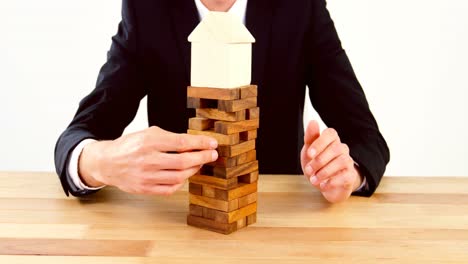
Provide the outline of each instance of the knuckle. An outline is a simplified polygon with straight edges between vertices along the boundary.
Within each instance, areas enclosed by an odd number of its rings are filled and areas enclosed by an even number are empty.
[[[182,151],[186,149],[187,147],[187,143],[188,145],[186,137],[184,137],[184,136],[180,134],[175,137],[177,137],[176,140],[176,144],[177,144],[176,148],[178,151]]]
[[[338,134],[336,130],[332,128],[327,128],[325,132],[326,132],[326,134],[333,138],[339,137],[338,136]]]
[[[342,142],[341,146],[344,153],[349,154],[350,150],[349,146],[347,144],[343,143]]]
[[[351,178],[349,177],[344,177],[343,180],[343,187],[346,189],[352,188],[352,183],[353,183]]]

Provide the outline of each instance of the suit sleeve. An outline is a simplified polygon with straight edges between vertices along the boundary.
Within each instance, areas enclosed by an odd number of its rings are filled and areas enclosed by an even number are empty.
[[[312,104],[327,126],[336,129],[343,143],[348,144],[352,158],[358,164],[361,172],[366,178],[369,188],[355,195],[369,196],[373,194],[380,182],[390,157],[389,150],[386,143],[370,110],[366,97],[347,56],[342,47],[333,22],[327,9],[325,0],[311,0],[311,18],[306,39],[307,64],[307,84],[310,90],[310,97]]]
[[[67,169],[71,153],[75,147],[84,139],[111,140],[120,137],[125,128],[134,118],[139,107],[139,103],[146,93],[140,81],[138,66],[136,26],[134,16],[134,11],[131,5],[132,1],[128,0],[123,0],[122,9],[122,19],[118,27],[118,32],[112,39],[112,44],[105,63],[100,71],[95,89],[79,103],[79,107],[72,121],[59,138],[55,147],[55,167],[63,188],[66,194],[71,193],[75,196],[82,196],[93,192],[91,191],[79,191],[72,182],[68,174]]]

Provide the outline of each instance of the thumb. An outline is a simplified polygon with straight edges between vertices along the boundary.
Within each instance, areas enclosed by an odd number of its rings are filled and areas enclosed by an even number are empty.
[[[317,121],[315,120],[311,120],[313,121],[310,121],[307,128],[305,132],[304,141],[305,144],[308,145],[312,144],[320,135],[319,125]]]

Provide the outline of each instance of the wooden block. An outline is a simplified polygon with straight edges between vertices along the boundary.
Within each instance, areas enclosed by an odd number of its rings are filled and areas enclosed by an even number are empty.
[[[240,89],[227,89],[217,88],[199,87],[195,87],[189,86],[187,89],[187,97],[201,98],[205,99],[228,100],[235,100],[240,98]]]
[[[208,230],[224,234],[229,234],[237,230],[237,223],[223,223],[217,222],[213,220],[195,216],[189,215],[188,215],[187,219],[187,223],[188,225]]]
[[[240,165],[251,162],[256,160],[256,150],[252,150],[245,153],[241,154],[239,156],[235,156],[237,157],[237,165]]]
[[[246,152],[234,157],[220,157],[214,162],[207,164],[207,165],[215,167],[221,167],[230,168],[246,163],[251,162],[256,160],[256,150],[253,150]]]
[[[238,198],[239,206],[239,208],[241,208],[253,203],[257,202],[258,193],[256,192],[249,194],[245,196]]]
[[[244,197],[252,193],[257,192],[257,182],[255,182],[251,184],[239,184],[237,187],[230,190],[226,190],[222,189],[214,188],[213,192],[213,196],[210,192],[208,197],[214,198],[218,200],[229,201]],[[243,207],[241,206],[239,205],[239,207]],[[205,186],[202,187],[205,188]]]
[[[248,216],[247,217],[247,225],[251,225],[256,223],[257,219],[257,214],[256,212]]]
[[[242,132],[240,134],[240,140],[242,141],[246,141],[253,140],[257,138],[257,131],[256,129],[254,130]]]
[[[216,198],[215,191],[216,189],[210,186],[203,186],[202,189],[202,193],[201,195],[206,197],[215,198]]]
[[[190,215],[196,216],[203,217],[203,207],[197,205],[191,204],[190,203],[189,210]]]
[[[217,199],[201,196],[190,194],[189,197],[190,203],[193,204],[201,206],[226,212],[230,212],[238,209],[239,208],[238,204],[239,204],[237,199],[229,201],[217,200]]]
[[[218,110],[228,112],[234,112],[257,107],[257,97],[252,97],[243,99],[235,100],[219,100],[218,103]]]
[[[225,190],[229,190],[234,188],[237,187],[238,183],[237,178],[227,179],[223,179],[211,176],[201,175],[195,175],[191,177],[190,177],[189,181],[192,183],[200,184],[204,186],[206,185],[209,186]]]
[[[258,107],[254,107],[256,108],[251,108],[246,110],[246,119],[250,120],[253,119],[259,119],[260,117],[260,108]]]
[[[187,100],[187,108],[197,109],[202,108],[217,108],[218,103],[217,100],[208,99],[204,99],[188,97]]]
[[[236,222],[237,224],[237,230],[241,229],[247,226],[247,217],[244,217],[240,219]]]
[[[242,185],[239,187],[232,190],[227,191],[228,193],[228,200],[239,199],[243,197],[244,197],[244,200],[248,198],[245,197],[250,194],[255,193],[257,192],[258,188],[257,182],[254,182],[254,183]],[[243,207],[240,202],[239,204],[239,207]],[[244,202],[246,201],[241,201]]]
[[[197,184],[193,183],[189,183],[189,191],[191,194],[198,195],[202,195],[202,185]]]
[[[214,124],[214,129],[216,133],[218,133],[228,135],[258,129],[259,127],[259,119],[251,119],[253,120],[248,120],[233,122],[220,121],[216,121]]]
[[[258,89],[257,85],[247,85],[249,86],[240,87],[240,98],[238,99],[243,99],[251,97],[257,97],[258,95]]]
[[[215,162],[209,163],[207,165],[215,167],[217,166],[224,167],[233,167],[237,165],[237,157],[218,157],[218,158]]]
[[[242,142],[236,145],[226,146],[227,145],[222,146],[218,146],[218,152],[219,156],[224,157],[232,157],[237,156],[239,155],[255,149],[255,140],[252,140],[248,141]]]
[[[258,161],[254,161],[252,162],[246,163],[230,168],[219,167],[215,167],[213,172],[214,176],[226,179],[237,177],[243,175],[250,173],[254,171],[258,171]]]
[[[231,145],[238,144],[240,141],[239,134],[224,135],[222,134],[216,133],[213,131],[203,131],[193,130],[189,129],[187,133],[193,135],[202,135],[211,137],[215,138],[218,142],[219,145]]]
[[[257,211],[257,203],[253,203],[249,205],[242,208],[240,208],[231,212],[226,212],[214,209],[208,208],[204,208],[202,209],[204,218],[210,219],[220,223],[234,223],[241,219],[245,218],[246,220],[247,216],[251,215]]]
[[[251,183],[256,182],[258,181],[259,173],[258,171],[255,171],[248,174],[237,177],[238,181],[238,182],[247,183]]]
[[[196,109],[196,116],[215,120],[226,121],[232,121],[230,122],[238,121],[242,121],[246,119],[246,110],[235,111],[231,112],[226,112],[211,108],[203,108],[201,109]]]
[[[215,121],[210,119],[198,117],[194,117],[189,119],[189,129],[194,130],[202,131],[207,130],[213,129]]]

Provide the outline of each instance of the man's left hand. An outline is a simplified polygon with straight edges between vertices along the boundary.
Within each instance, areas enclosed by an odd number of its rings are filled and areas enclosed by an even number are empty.
[[[336,203],[347,200],[350,196],[361,184],[363,179],[355,165],[355,164],[349,153],[349,148],[346,144],[342,143],[336,130],[329,128],[320,133],[319,126],[316,121],[311,121],[306,130],[304,139],[305,143],[301,152],[301,163],[304,174],[311,184],[320,190],[322,194],[329,202]]]

